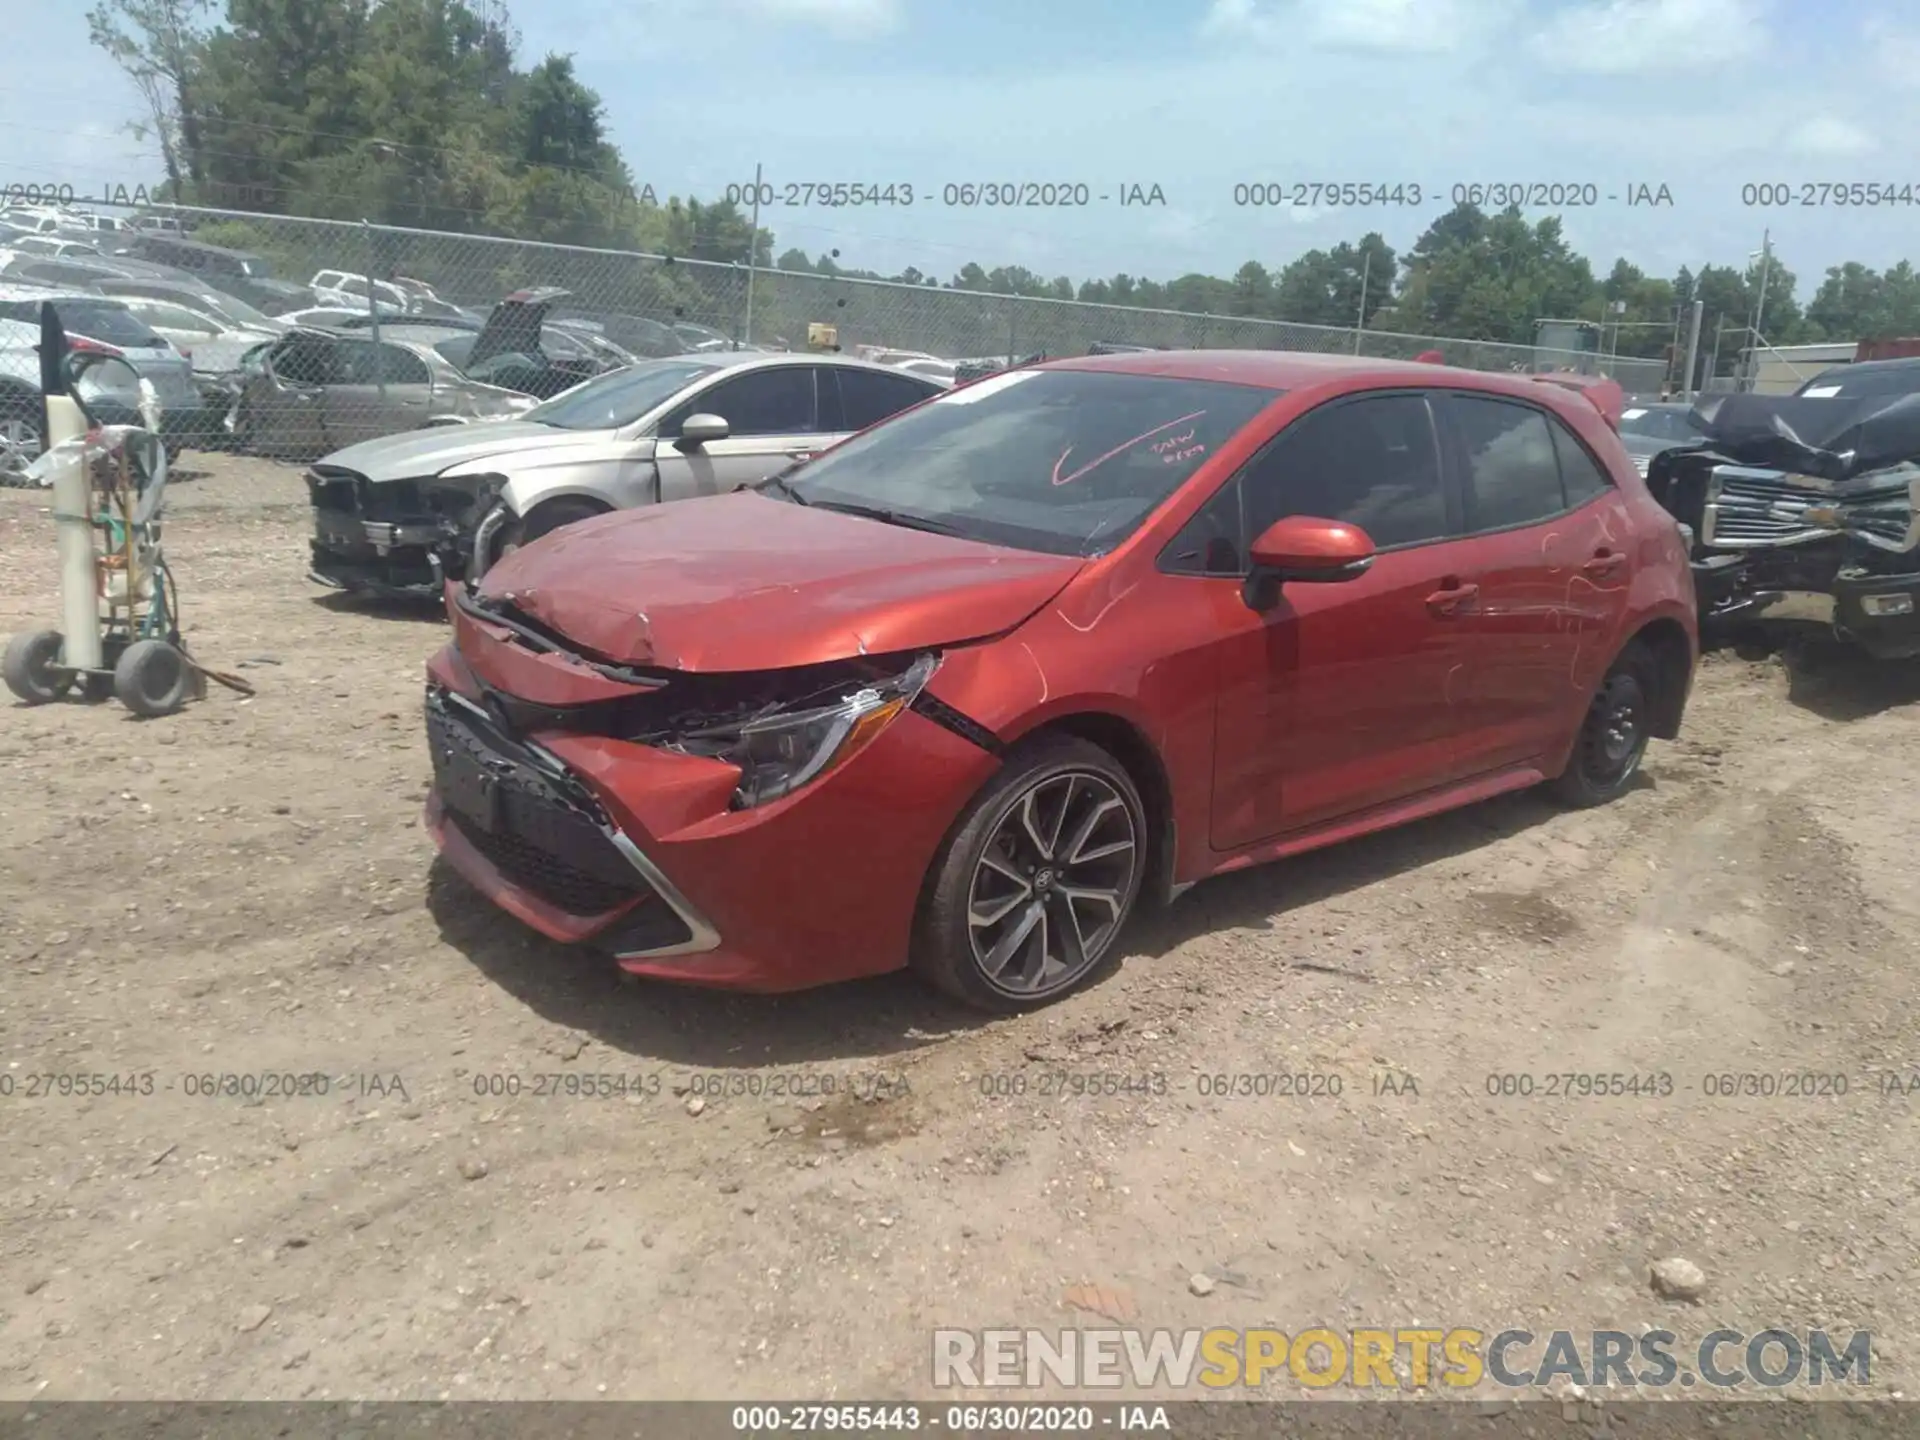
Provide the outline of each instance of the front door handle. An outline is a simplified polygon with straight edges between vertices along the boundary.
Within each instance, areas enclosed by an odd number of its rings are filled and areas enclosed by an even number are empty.
[[[1437,591],[1427,597],[1426,605],[1432,613],[1443,618],[1454,616],[1476,599],[1479,593],[1479,585],[1472,583],[1461,583],[1449,577]]]
[[[1593,557],[1583,565],[1583,571],[1587,574],[1604,577],[1614,574],[1626,566],[1628,558],[1624,553],[1603,549],[1597,551]]]
[[[816,452],[809,450],[786,451],[787,458],[796,461],[807,461],[814,457]]]

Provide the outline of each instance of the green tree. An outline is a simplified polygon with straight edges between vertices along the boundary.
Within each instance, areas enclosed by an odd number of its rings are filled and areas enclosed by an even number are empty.
[[[87,14],[90,42],[108,54],[130,78],[148,110],[152,133],[159,143],[171,195],[183,194],[186,181],[201,179],[199,120],[194,107],[198,102],[196,79],[206,36],[200,22],[210,0],[101,0]],[[144,136],[149,126],[136,124],[134,133]]]

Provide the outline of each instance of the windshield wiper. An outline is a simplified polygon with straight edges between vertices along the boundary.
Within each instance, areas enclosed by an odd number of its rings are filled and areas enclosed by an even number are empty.
[[[863,505],[858,503],[820,500],[807,502],[816,508],[871,519],[900,527],[970,539],[964,530],[947,523],[880,507]]]
[[[777,489],[794,503],[804,507],[813,504],[785,478],[799,468],[801,464],[797,463],[761,481],[745,484],[736,488],[758,492],[770,489]]]

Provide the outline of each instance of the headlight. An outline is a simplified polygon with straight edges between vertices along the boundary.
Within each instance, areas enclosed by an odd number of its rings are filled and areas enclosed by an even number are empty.
[[[742,775],[734,796],[735,808],[748,808],[782,798],[847,761],[873,741],[913,701],[937,667],[939,657],[928,654],[900,675],[853,691],[835,703],[680,735],[677,747],[688,753],[723,760],[739,767]]]

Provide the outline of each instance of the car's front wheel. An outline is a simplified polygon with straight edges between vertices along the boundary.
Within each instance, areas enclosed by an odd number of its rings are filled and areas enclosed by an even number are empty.
[[[1658,671],[1651,654],[1639,643],[1628,645],[1604,676],[1583,719],[1566,769],[1552,784],[1556,796],[1566,804],[1583,808],[1607,803],[1626,791],[1637,775],[1651,735],[1650,724]]]
[[[1139,793],[1127,772],[1107,751],[1077,736],[1049,735],[1017,748],[965,812],[936,862],[915,938],[912,966],[939,989],[978,1008],[1008,1013],[1051,1003],[1084,983],[1110,956],[1140,894],[1147,858],[1146,817]]]
[[[524,545],[529,544],[565,526],[606,513],[605,507],[580,497],[564,497],[539,504],[524,517],[510,522],[502,529],[493,560],[502,559]]]
[[[39,397],[23,392],[0,392],[0,486],[23,486],[30,483],[26,477],[27,468],[40,456],[42,445]]]

